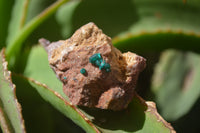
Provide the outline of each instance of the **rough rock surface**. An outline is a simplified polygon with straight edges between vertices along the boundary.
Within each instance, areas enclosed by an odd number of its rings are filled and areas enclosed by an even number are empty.
[[[64,93],[68,96],[72,104],[91,107],[95,107],[103,109],[120,110],[126,108],[132,99],[134,92],[139,73],[145,68],[146,64],[146,60],[142,57],[130,52],[125,53],[123,54],[117,49],[112,45],[111,38],[102,33],[102,31],[93,23],[88,23],[76,31],[70,39],[69,39],[51,43],[49,41],[44,39],[40,39],[39,42],[44,46],[48,53],[48,58],[50,65],[55,72],[57,76],[63,83],[63,89]],[[110,64],[110,73],[104,70],[100,70],[97,66],[94,65],[89,62],[89,58],[96,53],[100,53],[102,57],[105,62]],[[86,74],[81,74],[80,71],[83,67],[86,71]]]

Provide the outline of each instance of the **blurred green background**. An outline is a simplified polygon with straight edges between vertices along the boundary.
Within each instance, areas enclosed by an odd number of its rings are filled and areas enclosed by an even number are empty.
[[[30,61],[30,54],[35,45],[38,45],[38,39],[43,37],[51,41],[63,40],[68,38],[81,26],[90,22],[94,22],[98,27],[102,29],[104,33],[113,38],[113,44],[123,52],[128,51],[134,52],[146,58],[147,60],[147,68],[141,73],[136,90],[141,97],[148,101],[153,101],[157,104],[158,111],[165,120],[171,123],[175,130],[179,133],[199,133],[200,127],[198,122],[200,117],[200,86],[199,84],[200,78],[200,1],[198,0],[113,0],[73,0],[61,6],[49,17],[36,26],[25,38],[20,41],[16,51],[9,55],[15,57],[14,61],[8,59],[10,65],[9,68],[14,73],[13,80],[17,87],[16,93],[19,101],[22,106],[22,113],[25,120],[25,124],[27,132],[46,132],[50,133],[57,132],[84,132],[80,127],[75,124],[69,119],[42,99],[41,97],[29,83],[16,75],[18,74],[29,75],[29,71]],[[15,42],[17,37],[21,33],[18,25],[25,25],[46,8],[57,0],[0,0],[0,48],[9,47]],[[45,72],[41,78],[45,79]],[[42,73],[43,70],[36,70]]]

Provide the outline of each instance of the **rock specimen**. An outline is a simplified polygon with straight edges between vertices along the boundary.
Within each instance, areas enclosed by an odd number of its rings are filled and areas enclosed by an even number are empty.
[[[71,38],[51,43],[47,40],[41,39],[38,41],[44,46],[48,53],[48,57],[49,63],[51,67],[55,72],[57,76],[63,83],[63,89],[64,93],[68,96],[72,104],[90,107],[94,107],[103,109],[120,110],[126,108],[132,99],[136,85],[137,80],[140,72],[145,68],[146,64],[146,60],[142,57],[130,52],[122,54],[119,50],[115,48],[112,44],[111,38],[102,33],[102,31],[93,23],[88,23],[76,31]]]

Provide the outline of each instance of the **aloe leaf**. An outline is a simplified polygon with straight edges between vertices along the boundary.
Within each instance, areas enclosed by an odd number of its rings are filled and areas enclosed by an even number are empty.
[[[172,50],[166,50],[162,55],[159,62],[155,68],[155,72],[153,77],[152,88],[156,97],[156,100],[161,110],[161,113],[166,119],[171,120],[176,120],[190,111],[190,110],[193,106],[200,96],[199,77],[200,79],[200,57],[198,54],[190,52],[183,52]]]
[[[113,39],[113,45],[119,49],[123,51],[129,51],[133,50],[136,52],[150,52],[148,51],[155,52],[160,52],[166,49],[172,48],[182,50],[191,50],[199,53],[200,51],[200,45],[196,45],[200,43],[200,37],[193,34],[189,34],[181,32],[166,31],[157,31],[159,32],[151,33],[146,32],[137,35],[129,34],[122,37],[117,37]]]
[[[172,128],[170,124],[165,121],[158,113],[154,102],[146,102],[140,97],[136,94],[135,95],[133,99],[133,100],[130,104],[126,110],[117,112],[112,111],[98,110],[86,109],[86,111],[89,116],[89,117],[93,118],[93,121],[98,128],[104,133],[147,133],[145,132],[154,133],[160,133],[158,132],[167,133],[175,133],[176,131]]]
[[[34,88],[30,85],[29,81],[20,74],[13,73],[12,79],[15,84],[18,88],[16,93],[19,101],[22,106],[23,110],[23,118],[25,119],[26,131],[29,133],[56,133],[54,132],[63,133],[83,133],[84,131],[69,119],[64,116],[61,112],[52,106],[41,97],[35,88]]]
[[[31,0],[29,4],[29,6],[27,12],[27,16],[26,23],[28,23],[30,21],[39,14],[46,8],[52,4],[54,4],[52,3],[56,1],[54,0]]]
[[[200,30],[195,28],[197,27],[200,20],[197,16],[200,14],[200,2],[195,0],[191,0],[190,2],[179,1],[169,0],[165,0],[161,1],[157,0],[136,0],[134,3],[137,9],[136,8],[139,19],[135,24],[131,25],[130,29],[132,33],[137,33],[142,31],[146,31],[151,32],[159,30],[170,30],[188,32],[193,32],[199,34]],[[194,22],[189,21],[194,19]]]
[[[44,49],[40,46],[36,46],[34,47],[33,47],[30,53],[28,60],[27,65],[25,69],[24,74],[25,76],[30,77],[45,84],[49,87],[55,91],[56,91],[64,97],[66,98],[64,93],[63,93],[62,89],[58,90],[60,89],[55,90],[55,88],[62,88],[62,84],[57,78],[55,74],[52,70],[48,64],[47,54]],[[40,57],[42,58],[37,58]]]
[[[87,118],[77,107],[72,105],[58,93],[52,90],[45,85],[33,80],[29,78],[30,79],[28,79],[31,84],[45,100],[51,103],[52,105],[66,116],[71,119],[78,125],[82,127],[86,132],[90,133],[94,133],[99,132],[98,130]]]
[[[0,45],[0,49],[3,47],[1,46],[5,46],[6,39],[8,27],[9,22],[11,14],[12,6],[14,2],[14,0],[0,0],[0,21],[1,19],[0,24],[0,43],[1,41]]]
[[[3,132],[16,132],[23,133],[27,132],[25,130],[24,121],[22,117],[21,111],[21,107],[17,100],[15,92],[16,90],[15,85],[12,83],[11,78],[11,72],[7,70],[7,62],[5,61],[4,50],[2,50],[0,54],[0,117],[1,115],[0,122]]]
[[[79,111],[84,112],[85,116],[84,117],[94,123],[101,131],[106,133],[109,132],[143,132],[147,131],[158,132],[174,132],[173,128],[163,120],[157,112],[155,107],[153,107],[147,102],[146,104],[137,94],[130,105],[127,110],[122,111],[118,112],[102,110],[88,109],[80,108],[73,106],[76,109],[75,111]],[[68,102],[65,94],[63,93],[61,83],[56,77],[54,73],[49,66],[47,58],[47,53],[41,46],[37,46],[32,48],[26,68],[24,74],[25,76],[30,77],[36,80],[34,84],[31,79],[32,84],[43,98],[48,101],[56,108],[68,117],[77,123],[75,119],[69,116],[77,117],[81,117],[76,113],[72,111],[68,112],[67,109],[71,110],[71,107],[64,107],[67,104],[55,105],[57,97],[59,96],[62,103]],[[87,131],[84,126],[81,120],[78,125],[82,127],[83,129]],[[47,85],[46,87],[40,85],[36,85],[37,81]],[[68,113],[66,115],[62,108],[65,108]],[[51,94],[46,92],[47,90],[51,92]],[[66,106],[72,106],[70,104]],[[48,87],[51,88],[52,89],[48,89]]]
[[[9,31],[8,31],[9,33],[7,37],[7,44],[11,44],[9,43],[12,42],[12,41],[17,35],[21,30],[23,28],[26,18],[27,11],[29,0],[17,0],[17,2],[16,0],[13,8],[12,13],[12,14],[9,26]]]
[[[23,27],[19,33],[10,41],[8,46],[6,50],[6,57],[9,62],[9,66],[14,66],[16,60],[16,56],[20,55],[19,54],[19,50],[21,49],[22,45],[25,40],[35,29],[36,28],[50,16],[62,5],[68,1],[69,0],[59,0],[50,6],[38,15],[35,17]]]
[[[60,27],[57,23],[55,19],[55,15],[54,14],[49,17],[34,30],[27,39],[28,41],[25,41],[25,45],[28,46],[29,46],[38,42],[38,38],[41,38],[41,36],[45,37],[45,38],[53,40],[57,40],[61,38]],[[28,11],[27,18],[27,22],[28,22],[33,18],[39,14],[46,8],[52,4],[56,0],[32,0],[31,2],[30,0],[30,5]],[[68,3],[67,1],[66,5]],[[28,44],[26,43],[28,42]]]
[[[62,27],[63,37],[69,36],[79,27],[91,21],[95,23],[107,34],[112,37],[114,37],[113,44],[121,50],[126,51],[130,50],[141,51],[160,51],[167,48],[177,48],[185,50],[190,50],[199,51],[200,45],[196,45],[200,43],[200,30],[199,26],[200,20],[198,16],[200,16],[200,1],[192,0],[188,2],[169,0],[126,0],[128,1],[113,0],[109,1],[103,0],[96,2],[89,0],[81,1],[77,4],[77,2],[71,3],[60,8],[57,13],[57,20]],[[66,10],[69,14],[64,14]]]
[[[128,30],[124,32],[119,34],[114,40],[114,44],[118,47],[122,48],[124,50],[130,49],[130,48],[139,50],[139,51],[143,50],[143,51],[147,50],[156,51],[160,51],[164,49],[171,48],[175,48],[185,50],[191,50],[199,52],[199,45],[195,45],[200,42],[200,32],[198,24],[200,21],[199,17],[200,13],[200,2],[195,0],[191,0],[190,2],[167,0],[162,1],[156,0],[136,0],[135,2],[137,13],[139,17],[138,21],[130,26]],[[195,22],[189,21],[194,20]]]
[[[53,40],[57,40],[61,38],[60,32],[60,28],[58,24],[57,24],[55,19],[55,15],[51,15],[51,16],[47,18],[47,19],[34,29],[34,30],[27,39],[28,41],[26,41],[25,44],[26,46],[32,44],[34,44],[38,42],[38,38],[40,38],[42,36],[46,38],[52,39]],[[46,8],[55,2],[55,0],[33,0],[29,2],[31,3],[30,4],[28,9],[27,20],[27,24],[32,19],[42,12]],[[26,42],[30,43],[28,45]],[[67,1],[66,5],[68,3]],[[49,28],[50,27],[52,28]]]

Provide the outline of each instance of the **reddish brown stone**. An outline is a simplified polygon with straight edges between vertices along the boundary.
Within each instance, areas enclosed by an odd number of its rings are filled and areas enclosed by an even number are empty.
[[[40,43],[44,46],[48,53],[48,58],[50,65],[57,75],[59,79],[63,82],[63,89],[64,93],[68,96],[72,104],[91,107],[95,107],[103,109],[120,110],[126,108],[132,99],[139,73],[145,68],[146,64],[146,60],[142,57],[130,52],[125,53],[123,54],[117,49],[112,45],[111,38],[102,33],[102,32],[94,23],[90,23],[77,30],[71,38],[64,41],[60,41],[52,43],[44,39],[40,39]],[[101,55],[106,62],[110,64],[111,68],[111,72],[107,72],[104,70],[100,70],[97,66],[93,65],[89,62],[89,58],[96,53],[101,53]],[[80,73],[81,68],[85,68],[87,72],[85,75]]]

